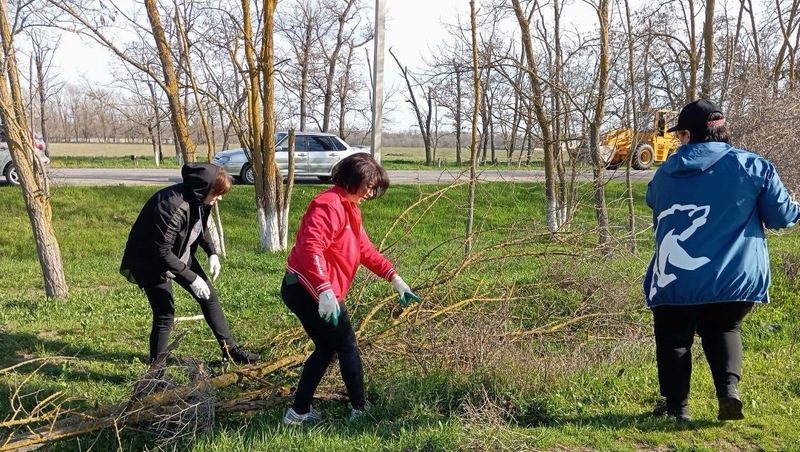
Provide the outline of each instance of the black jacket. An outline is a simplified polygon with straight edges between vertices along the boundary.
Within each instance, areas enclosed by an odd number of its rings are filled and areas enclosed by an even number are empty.
[[[198,246],[202,247],[208,255],[217,254],[208,230],[208,224],[211,207],[203,203],[209,192],[220,168],[212,164],[187,164],[182,167],[183,182],[163,189],[154,194],[145,204],[130,231],[119,272],[130,281],[142,286],[157,284],[166,280],[167,271],[171,272],[177,281],[191,284],[199,275],[206,279],[203,269],[193,258]],[[186,249],[192,227],[197,220],[202,221],[202,233],[192,246],[188,265],[179,259]]]

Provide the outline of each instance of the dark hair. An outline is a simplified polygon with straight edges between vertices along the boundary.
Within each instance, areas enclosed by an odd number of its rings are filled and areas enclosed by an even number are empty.
[[[730,139],[725,120],[723,114],[719,112],[714,112],[709,115],[708,122],[712,122],[719,121],[719,123],[712,125],[704,125],[693,129],[689,129],[690,134],[689,143],[714,142],[721,142],[728,143]]]
[[[209,196],[218,196],[226,194],[230,189],[232,184],[230,176],[224,168],[220,167],[217,173],[209,191]]]
[[[334,185],[338,186],[344,189],[349,193],[354,194],[363,186],[372,184],[373,194],[369,199],[375,199],[383,195],[390,185],[388,174],[369,153],[357,153],[342,160],[333,171],[332,178]]]

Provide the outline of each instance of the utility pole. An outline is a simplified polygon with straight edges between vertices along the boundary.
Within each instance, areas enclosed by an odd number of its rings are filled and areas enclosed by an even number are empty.
[[[372,81],[373,83],[371,152],[376,161],[380,163],[381,159],[382,123],[383,95],[384,52],[385,10],[385,0],[375,0],[375,21],[373,67],[373,74]]]

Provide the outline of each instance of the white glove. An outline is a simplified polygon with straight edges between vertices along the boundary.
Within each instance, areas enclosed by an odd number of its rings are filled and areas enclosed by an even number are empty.
[[[206,282],[199,276],[191,283],[190,287],[195,296],[201,299],[209,299],[211,295],[210,289]]]
[[[399,275],[395,275],[391,282],[395,289],[398,293],[399,297],[399,302],[403,307],[407,307],[412,301],[418,302],[422,301],[420,297],[413,293],[411,289]]]
[[[211,275],[211,280],[214,282],[219,275],[221,270],[221,264],[218,255],[213,254],[208,257],[209,271]]]
[[[340,308],[333,291],[329,289],[321,293],[318,298],[319,305],[318,306],[318,312],[321,318],[328,322],[332,323],[334,326],[338,326],[338,320],[340,312]]]

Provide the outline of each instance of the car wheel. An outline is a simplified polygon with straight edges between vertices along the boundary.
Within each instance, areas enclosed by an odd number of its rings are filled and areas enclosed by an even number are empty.
[[[332,178],[332,176],[317,176],[318,179],[323,182],[329,182]]]
[[[242,181],[248,184],[254,184],[255,180],[253,168],[250,164],[247,164],[242,168],[240,177]]]
[[[17,170],[13,163],[7,166],[5,170],[4,175],[9,184],[14,185],[20,185],[19,176]]]

